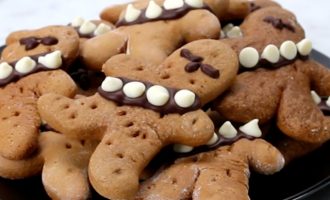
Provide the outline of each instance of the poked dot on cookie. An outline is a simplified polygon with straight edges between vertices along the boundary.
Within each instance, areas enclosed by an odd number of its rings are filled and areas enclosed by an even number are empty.
[[[73,146],[69,143],[66,143],[65,146],[66,149],[71,149],[72,147]]]
[[[172,178],[171,179],[171,183],[172,185],[176,185],[178,182],[178,180],[174,177]]]
[[[128,113],[124,110],[121,110],[117,112],[116,115],[119,116],[126,116],[127,114]]]
[[[124,155],[121,153],[117,153],[116,156],[117,158],[122,159],[124,158]]]
[[[118,175],[122,174],[122,169],[120,168],[115,169],[112,173]]]

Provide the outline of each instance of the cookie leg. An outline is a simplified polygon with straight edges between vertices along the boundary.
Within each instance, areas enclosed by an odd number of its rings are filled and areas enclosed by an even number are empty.
[[[189,163],[181,163],[172,166],[156,175],[142,184],[138,193],[134,199],[141,200],[157,200],[178,199],[189,199],[191,198],[195,183],[199,174],[199,170],[196,165],[193,165]]]
[[[96,143],[83,140],[77,140],[69,139],[62,135],[51,132],[42,133],[41,140],[42,152],[45,162],[42,173],[42,181],[47,192],[52,199],[70,199],[75,200],[88,199],[90,192],[87,174],[87,168],[90,156],[96,146]]]
[[[325,117],[316,104],[313,100],[311,96],[309,84],[307,80],[302,79],[302,76],[298,77],[296,75],[295,80],[289,80],[286,88],[283,92],[282,97],[279,108],[277,119],[277,124],[281,131],[288,136],[294,138],[295,140],[313,143],[322,143],[326,141],[330,138],[330,117]]]
[[[30,99],[26,98],[19,98],[7,99],[6,104],[0,107],[0,153],[4,158],[18,160],[23,159],[31,155],[32,152],[36,150],[38,142],[38,138],[40,122],[40,118],[39,118],[35,103]]]
[[[162,146],[161,142],[158,137],[156,132],[150,127],[144,125],[133,124],[129,130],[121,128],[111,131],[108,135],[107,133],[96,149],[91,158],[89,166],[89,175],[90,181],[96,191],[106,198],[115,199],[132,199],[138,190],[139,184],[139,177],[142,171],[153,157],[159,152]]]

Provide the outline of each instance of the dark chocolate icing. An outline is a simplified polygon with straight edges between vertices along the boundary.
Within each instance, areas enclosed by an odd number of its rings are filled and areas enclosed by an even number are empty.
[[[146,8],[142,10],[140,15],[135,21],[131,22],[127,22],[124,17],[117,22],[116,25],[117,27],[122,26],[131,25],[140,24],[148,22],[156,21],[161,20],[171,20],[180,18],[187,14],[189,11],[199,9],[205,9],[212,10],[206,4],[201,8],[195,8],[185,3],[184,4],[182,7],[175,9],[167,10],[162,6],[161,5],[162,10],[162,14],[158,17],[153,19],[150,19],[146,17]]]
[[[257,10],[261,9],[261,6],[257,5],[255,2],[251,2],[250,5],[250,12],[253,12]]]
[[[0,79],[0,86],[4,86],[10,83],[10,82],[14,82],[22,78],[31,74],[36,73],[41,71],[45,71],[56,70],[56,69],[52,69],[48,68],[45,66],[39,63],[38,62],[38,58],[41,56],[43,56],[50,53],[45,53],[41,54],[35,55],[29,57],[36,62],[36,66],[31,72],[24,74],[20,73],[14,69],[12,73],[8,77],[4,79]],[[19,61],[17,61],[9,63],[9,65],[10,65],[14,68],[16,64]],[[58,68],[57,69],[62,68],[64,65],[62,61],[62,65]],[[63,58],[62,59],[63,61]]]
[[[21,45],[25,45],[25,50],[31,50],[37,47],[41,44],[48,46],[54,45],[58,43],[58,39],[54,37],[50,36],[46,36],[48,37],[39,38],[41,37],[29,37],[20,39],[19,41]]]
[[[186,49],[182,49],[180,53],[181,57],[182,57],[190,61],[192,61],[185,66],[185,71],[189,73],[191,73],[197,71],[200,67],[201,69],[201,71],[208,76],[214,79],[218,79],[220,76],[220,71],[215,69],[214,67],[208,64],[206,64],[202,63],[204,59],[202,57],[194,55],[190,50]]]
[[[272,16],[268,16],[264,18],[263,21],[268,23],[272,24],[274,28],[281,30],[286,29],[292,32],[295,32],[295,28],[294,27],[291,23],[287,22],[286,22],[280,18],[276,18]]]
[[[130,98],[125,95],[122,90],[121,90],[114,92],[108,92],[104,91],[100,86],[98,90],[98,91],[101,96],[107,99],[115,102],[120,105],[125,105],[142,107],[148,109],[153,110],[162,114],[162,115],[172,113],[176,113],[183,114],[188,112],[197,110],[201,108],[201,103],[199,98],[196,94],[196,98],[195,101],[191,107],[185,108],[179,107],[175,102],[174,98],[175,94],[179,91],[178,89],[170,88],[166,87],[170,95],[169,101],[163,106],[155,106],[149,103],[146,96],[146,92],[140,97],[136,98]],[[143,83],[146,87],[146,91],[155,84],[152,83],[143,81],[137,81]],[[129,82],[136,81],[125,78],[119,77],[123,82],[125,84]]]
[[[321,97],[321,101],[318,105],[319,109],[322,111],[325,116],[330,116],[330,108],[326,103],[328,99],[328,97]]]
[[[300,59],[304,61],[309,59],[309,56],[303,56],[298,53],[295,59],[289,60],[281,56],[280,55],[280,60],[276,63],[272,63],[265,59],[260,59],[258,63],[255,67],[251,68],[247,68],[241,65],[240,64],[240,69],[239,71],[240,73],[246,71],[251,71],[255,70],[259,68],[274,69],[278,69],[278,68],[286,66],[292,64],[297,60]]]

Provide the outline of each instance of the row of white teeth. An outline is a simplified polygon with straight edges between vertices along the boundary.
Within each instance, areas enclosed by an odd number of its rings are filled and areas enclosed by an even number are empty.
[[[321,103],[322,100],[321,97],[316,93],[317,92],[312,90],[311,92],[311,96],[313,100],[317,105]],[[329,96],[326,102],[326,104],[329,108],[330,106],[330,98]]]
[[[255,119],[251,121],[240,127],[239,128],[240,131],[245,134],[253,137],[258,138],[262,136],[262,132],[258,124],[260,120],[256,119]],[[232,139],[236,137],[238,133],[237,129],[234,127],[230,121],[226,121],[219,129],[218,132],[221,136],[227,139]],[[190,146],[180,144],[176,144],[173,146],[173,150],[178,153],[188,153],[190,152],[195,148]],[[207,144],[209,146],[211,146],[217,143],[219,139],[218,135],[215,132],[213,136]]]
[[[98,36],[106,33],[112,30],[112,26],[111,28],[109,25],[102,23],[101,23],[98,25],[90,21],[84,19],[80,17],[76,17],[71,23],[71,26],[78,28],[79,27],[78,31],[82,34],[92,34],[93,32],[93,35]]]
[[[261,55],[261,57],[258,52],[255,48],[251,47],[247,47],[241,50],[240,54],[239,55],[239,60],[241,65],[246,68],[252,68],[256,67],[260,60],[260,56],[263,60],[264,59],[273,64],[274,64],[280,61],[281,56],[287,60],[292,60],[296,58],[298,54],[298,51],[301,56],[308,56],[311,52],[313,47],[312,46],[312,42],[308,39],[303,39],[298,43],[296,44],[292,41],[286,41],[281,44],[280,48],[277,48],[275,45],[271,44],[265,47]]]
[[[243,37],[243,34],[239,26],[234,26],[234,24],[230,23],[228,24],[222,28],[221,33],[221,38],[239,38]]]
[[[150,0],[147,8],[145,13],[145,17],[149,19],[154,19],[162,15],[163,9],[167,10],[171,10],[176,9],[183,7],[185,3],[194,8],[202,8],[204,4],[203,5],[203,0],[165,0],[163,4],[163,8],[159,5],[154,1]],[[142,11],[134,7],[133,4],[129,4],[126,9],[125,17],[125,21],[129,23],[134,21],[138,19],[141,15]]]
[[[37,62],[35,61],[30,57],[23,57],[16,63],[14,67],[9,64],[6,62],[2,62],[0,65],[0,79],[5,79],[9,77],[13,72],[15,70],[20,73],[23,74],[27,74],[34,70],[37,65]],[[54,51],[54,52],[47,54],[44,56],[40,56],[38,59],[38,63],[49,69],[55,69],[59,68],[62,64],[62,55],[61,51]]]
[[[145,94],[148,101],[151,105],[158,106],[163,106],[169,102],[170,98],[170,94],[168,90],[164,87],[159,85],[155,85],[147,89],[144,83],[136,81],[129,82],[124,85],[123,81],[121,79],[113,77],[106,77],[101,86],[101,89],[106,92],[116,92],[122,90],[124,94],[129,98],[138,98]],[[192,91],[185,89],[179,91],[174,95],[174,100],[177,105],[182,108],[187,108],[191,107],[194,103],[196,99],[196,95]]]

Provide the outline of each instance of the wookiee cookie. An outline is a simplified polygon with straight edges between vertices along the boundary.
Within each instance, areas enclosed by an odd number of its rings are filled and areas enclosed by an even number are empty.
[[[297,43],[305,38],[304,30],[298,23],[294,14],[282,8],[278,7],[271,6],[257,10],[246,17],[243,22],[239,27],[231,25],[223,28],[223,36],[226,37],[223,41],[228,44],[239,54],[244,48],[249,47],[254,47],[257,51],[262,52],[267,45],[278,46],[278,47],[284,42],[288,40],[292,41]],[[252,58],[253,62],[255,60]]]
[[[74,60],[78,54],[79,46],[79,39],[74,29],[67,27],[53,26],[33,31],[22,31],[11,34],[7,40],[7,46],[3,51],[0,63],[0,155],[8,159],[22,159],[27,157],[36,149],[38,141],[39,129],[41,122],[36,106],[37,99],[42,95],[50,92],[59,94],[70,97],[74,95],[76,88],[75,84],[67,74],[60,69],[65,67]]]
[[[132,199],[139,188],[139,177],[142,171],[156,154],[164,147],[170,144],[177,143],[194,147],[207,143],[213,135],[214,131],[213,123],[206,114],[200,108],[225,90],[235,78],[238,68],[237,58],[231,48],[217,40],[201,40],[187,44],[176,51],[157,67],[132,62],[128,55],[122,55],[111,58],[104,66],[104,70],[107,76],[95,96],[73,100],[60,95],[48,94],[39,99],[38,107],[43,119],[48,122],[50,126],[71,137],[84,138],[96,138],[102,140],[91,157],[89,165],[89,178],[96,191],[105,197],[112,199]]]
[[[233,199],[249,199],[248,192],[248,181],[251,168],[259,173],[268,175],[277,172],[283,168],[284,164],[284,158],[277,149],[267,142],[261,139],[252,140],[242,139],[231,145],[223,146],[213,151],[198,154],[190,157],[178,159],[175,163],[166,169],[158,173],[153,177],[142,184],[138,193],[136,199],[150,200],[155,199],[159,200],[166,199],[214,199],[218,200]]]
[[[96,141],[86,140],[78,140],[70,139],[58,133],[52,132],[42,132],[39,138],[39,151],[30,158],[23,160],[10,160],[0,157],[0,176],[9,179],[22,179],[42,173],[42,181],[46,191],[52,199],[88,199],[90,196],[90,188],[87,173],[87,168],[90,156],[98,143]]]
[[[277,125],[282,132],[288,136],[296,140],[312,143],[322,143],[326,141],[330,138],[329,125],[329,119],[327,110],[329,105],[327,99],[321,99],[317,94],[324,96],[330,96],[330,90],[329,79],[330,75],[329,70],[314,61],[309,59],[305,60],[298,59],[292,63],[279,68],[272,68],[275,65],[267,65],[271,67],[266,69],[260,68],[254,71],[241,73],[238,77],[227,93],[218,100],[215,104],[216,109],[226,118],[238,122],[245,122],[255,118],[259,119],[262,124],[273,118],[277,118]],[[300,56],[305,55],[312,50],[310,43],[306,40],[304,40],[295,47],[294,43],[289,41],[284,44],[286,50],[279,51],[286,58],[286,62],[299,52]]]
[[[187,4],[179,5],[179,9],[173,9],[167,10],[152,1],[141,10],[136,9],[132,4],[128,5],[125,11],[125,16],[117,24],[118,28],[100,36],[87,41],[82,49],[81,55],[84,62],[93,69],[100,70],[105,62],[113,56],[122,53],[126,53],[133,60],[156,67],[160,64],[173,52],[185,43],[201,39],[215,39],[219,38],[220,30],[220,24],[216,16],[206,9],[203,3],[201,8],[196,8],[192,6],[187,6]],[[174,7],[171,3],[169,6]]]
[[[204,6],[209,9],[221,20],[230,20],[241,19],[248,15],[250,10],[250,2],[245,0],[184,0],[157,0],[153,1],[145,0],[138,0],[130,3],[136,8],[139,9],[146,8],[150,3],[152,6],[157,5],[162,8],[165,12],[172,10],[176,11],[178,10],[182,10],[182,7],[191,7],[191,9],[198,9]],[[106,8],[101,12],[100,17],[105,20],[113,23],[117,23],[121,19],[125,17],[125,10],[128,4],[119,4],[121,5],[116,5]]]

